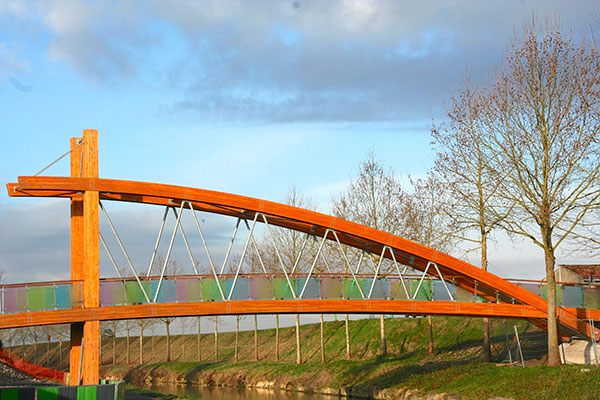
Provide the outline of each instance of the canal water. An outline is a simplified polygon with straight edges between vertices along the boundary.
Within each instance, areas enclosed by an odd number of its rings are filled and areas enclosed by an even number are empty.
[[[325,395],[265,389],[239,388],[213,387],[170,385],[166,384],[164,385],[155,385],[143,387],[143,388],[157,392],[184,397],[191,399],[216,400],[331,400],[335,397]]]

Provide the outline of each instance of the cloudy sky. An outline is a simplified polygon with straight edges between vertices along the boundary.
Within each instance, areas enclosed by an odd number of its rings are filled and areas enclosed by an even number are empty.
[[[83,128],[97,128],[100,133],[100,173],[102,177],[180,184],[282,201],[292,185],[317,202],[321,211],[327,212],[331,197],[343,189],[368,151],[373,150],[378,158],[402,177],[424,175],[434,158],[429,146],[431,120],[443,121],[445,103],[463,84],[468,70],[476,81],[486,81],[501,64],[508,44],[534,14],[539,20],[560,18],[577,39],[597,29],[600,22],[597,2],[527,1],[303,1],[119,1],[111,3],[80,1],[0,1],[0,133],[1,137],[0,182],[14,182],[19,175],[32,175],[67,150],[69,137],[78,136]],[[68,277],[68,205],[62,200],[9,199],[5,192],[0,194],[0,266],[5,283]],[[152,249],[162,210],[109,205],[136,260],[147,260]],[[541,253],[525,242],[509,243],[500,238],[493,252],[492,271],[506,277],[537,278],[543,274]],[[207,217],[212,239],[226,236],[232,222],[218,223]],[[46,174],[67,175],[66,161],[51,168]]]

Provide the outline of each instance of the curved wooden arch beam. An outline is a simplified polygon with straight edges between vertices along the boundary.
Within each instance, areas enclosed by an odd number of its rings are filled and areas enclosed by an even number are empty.
[[[255,213],[263,213],[270,224],[322,235],[326,229],[332,229],[339,233],[340,242],[379,255],[383,246],[389,246],[401,257],[400,262],[420,270],[424,270],[428,262],[436,262],[443,274],[463,276],[463,281],[478,281],[477,291],[492,298],[496,291],[545,313],[547,312],[547,301],[540,297],[510,282],[470,264],[446,254],[395,235],[328,215],[279,203],[233,194],[194,188],[154,183],[93,178],[49,177],[24,176],[18,178],[18,184],[7,184],[9,196],[61,197],[76,196],[86,191],[99,191],[100,198],[148,204],[177,205],[184,201],[190,201],[196,209],[218,214],[253,218]],[[564,308],[560,308],[558,313],[563,316],[560,324],[574,331],[582,333],[587,332],[587,322],[577,321],[576,315]]]

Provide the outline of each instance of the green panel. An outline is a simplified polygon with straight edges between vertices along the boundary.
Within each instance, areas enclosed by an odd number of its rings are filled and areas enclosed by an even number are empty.
[[[391,279],[388,281],[389,293],[389,299],[396,300],[407,300],[407,296],[403,284],[401,280]],[[410,292],[410,285],[409,287],[410,281],[405,280],[404,285],[406,285],[406,289]]]
[[[213,278],[203,278],[201,281],[201,287],[202,297],[203,301],[218,301],[223,300],[217,281]],[[221,288],[226,296],[227,295],[225,292],[226,287],[225,283],[225,279],[219,279],[219,283]]]
[[[416,292],[419,285],[419,280],[411,280],[411,289],[410,287],[411,296],[416,300],[431,300],[432,298],[431,281],[427,280],[423,280],[422,284],[418,291],[418,293]]]
[[[459,286],[455,286],[455,293],[454,293],[456,301],[465,302],[473,302],[474,300],[474,294],[470,291]]]
[[[58,396],[58,387],[39,387],[37,390],[37,400],[57,400]]]
[[[365,282],[365,278],[357,278],[356,280],[353,278],[343,278],[343,297],[347,299],[363,299],[364,294],[366,298]],[[360,294],[362,289],[362,295]]]
[[[273,280],[273,291],[275,299],[294,299],[294,296],[286,278],[284,277],[275,277]],[[292,287],[296,286],[295,278],[289,278],[291,283]]]
[[[77,400],[96,400],[97,396],[97,390],[96,386],[79,386],[77,389]]]
[[[600,287],[583,287],[584,303],[584,307],[594,309],[600,309]]]
[[[0,400],[17,400],[18,398],[19,389],[17,388],[2,388],[0,392]]]
[[[53,286],[36,286],[32,287],[29,287],[28,294],[28,301],[29,311],[38,311],[49,310],[54,309],[54,290]]]
[[[562,292],[562,288],[560,285],[556,285],[556,304],[558,305],[562,304],[563,299]],[[547,284],[542,284],[540,290],[540,296],[547,300],[547,290],[548,292]]]
[[[137,281],[128,281],[125,283],[126,299],[128,305],[143,304],[148,303],[140,286]],[[141,281],[142,285],[151,302],[153,298],[151,288],[151,281]]]

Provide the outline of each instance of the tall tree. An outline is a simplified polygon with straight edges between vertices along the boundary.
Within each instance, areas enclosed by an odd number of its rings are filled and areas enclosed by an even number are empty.
[[[487,105],[486,91],[472,89],[467,78],[467,87],[451,99],[451,104],[448,110],[449,126],[433,126],[432,131],[433,143],[437,153],[434,170],[436,174],[446,187],[452,212],[447,214],[452,217],[457,228],[461,230],[459,234],[461,239],[475,244],[475,249],[480,250],[480,264],[482,269],[488,270],[488,241],[491,233],[498,226],[511,210],[510,203],[498,204],[498,192],[501,187],[503,177],[490,167],[494,155],[485,144],[485,128],[481,120],[482,113]],[[491,361],[490,331],[488,318],[483,318],[483,354],[485,362]],[[477,235],[472,238],[472,232]]]
[[[560,365],[556,312],[555,259],[556,249],[571,238],[582,237],[581,227],[592,210],[597,208],[600,194],[599,186],[600,152],[600,95],[600,60],[597,49],[590,43],[575,44],[571,37],[560,33],[560,27],[550,24],[541,30],[534,22],[528,25],[523,39],[514,41],[508,51],[506,61],[489,93],[489,105],[485,110],[483,121],[488,131],[489,147],[494,153],[494,170],[504,177],[499,194],[515,205],[511,217],[503,223],[508,232],[529,238],[544,251],[548,304],[548,364]]]

